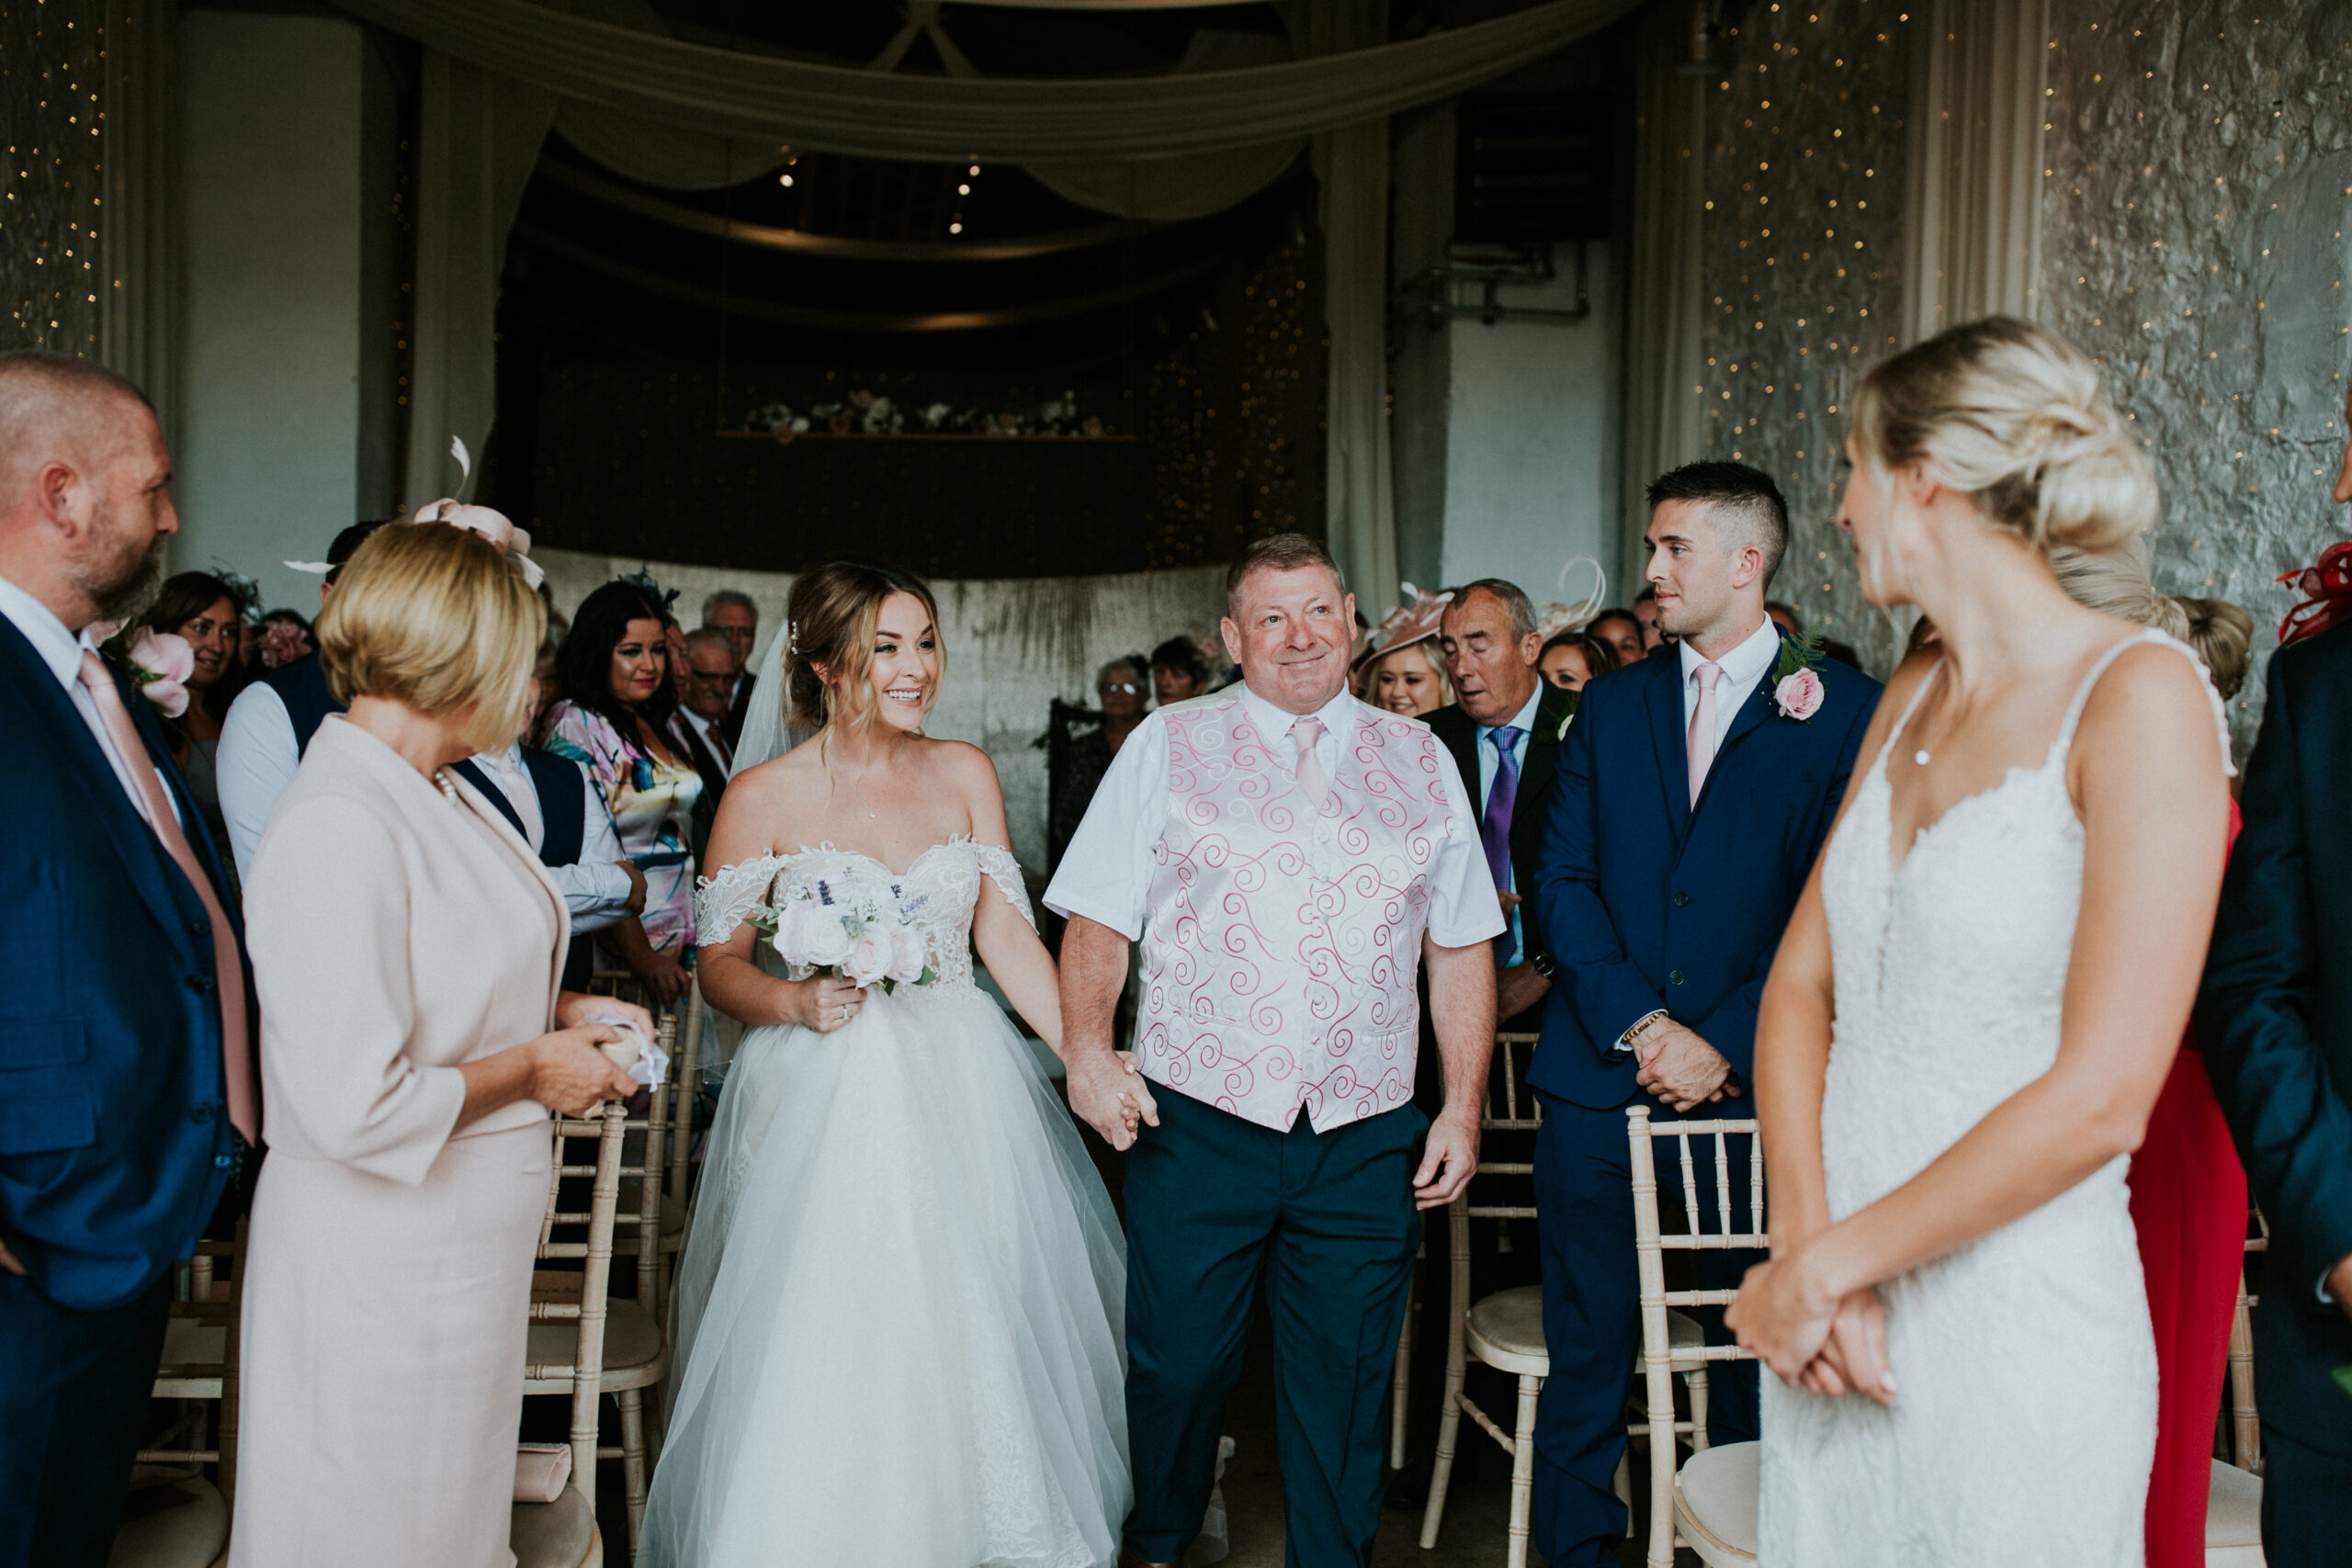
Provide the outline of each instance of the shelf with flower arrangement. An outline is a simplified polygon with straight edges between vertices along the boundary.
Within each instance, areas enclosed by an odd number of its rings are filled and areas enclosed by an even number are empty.
[[[768,440],[782,446],[802,439],[913,439],[917,440],[1032,439],[1130,442],[1135,437],[1113,433],[1100,417],[1080,412],[1075,394],[996,408],[934,400],[919,406],[861,389],[842,400],[820,401],[803,407],[775,400],[747,411],[742,427],[717,433],[722,437]]]

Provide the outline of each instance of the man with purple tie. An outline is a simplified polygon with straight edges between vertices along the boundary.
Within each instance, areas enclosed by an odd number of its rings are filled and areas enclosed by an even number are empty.
[[[1876,682],[1786,637],[1766,615],[1765,592],[1787,544],[1786,505],[1769,476],[1736,462],[1679,468],[1650,485],[1649,576],[1668,644],[1640,662],[1589,682],[1560,755],[1526,908],[1557,966],[1528,1082],[1544,1109],[1534,1157],[1550,1372],[1538,1411],[1533,1540],[1553,1568],[1613,1566],[1628,1517],[1611,1483],[1626,1444],[1624,1414],[1640,1329],[1625,1107],[1645,1102],[1656,1119],[1744,1115],[1759,998],[1783,929],[1835,818],[1880,689]],[[1718,1442],[1757,1436],[1754,1363],[1717,1367],[1711,1382],[1711,1430]],[[1702,1251],[1702,1283],[1736,1287],[1750,1255]],[[1746,1139],[1731,1140],[1733,1212],[1745,1213]],[[1714,1191],[1712,1163],[1697,1146],[1702,1194]],[[1720,1313],[1701,1314],[1711,1339],[1721,1341]]]

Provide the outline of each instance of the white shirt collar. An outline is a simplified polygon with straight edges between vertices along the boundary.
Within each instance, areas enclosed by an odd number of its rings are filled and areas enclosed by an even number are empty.
[[[1768,615],[1756,631],[1716,661],[1723,672],[1722,687],[1730,690],[1743,690],[1752,686],[1777,655],[1781,637],[1779,626]],[[1703,660],[1686,639],[1678,644],[1682,679],[1686,688]]]
[[[1287,737],[1293,725],[1299,717],[1311,716],[1319,719],[1329,736],[1344,744],[1351,735],[1354,723],[1355,700],[1344,686],[1329,702],[1309,716],[1288,712],[1250,688],[1245,682],[1235,686],[1247,713],[1270,741],[1279,741]]]
[[[62,684],[70,689],[78,682],[84,650],[95,647],[85,629],[80,636],[64,626],[45,604],[6,578],[0,578],[0,611],[25,637]]]
[[[1537,685],[1521,709],[1507,724],[1521,730],[1522,739],[1532,734],[1544,692],[1544,684],[1540,675]],[[1504,726],[1482,725],[1480,728],[1486,735]]]

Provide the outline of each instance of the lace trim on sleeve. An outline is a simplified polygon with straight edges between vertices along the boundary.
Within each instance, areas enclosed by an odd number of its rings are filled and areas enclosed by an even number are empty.
[[[716,877],[699,878],[695,901],[698,945],[714,945],[726,942],[742,923],[745,917],[765,899],[786,861],[772,854],[722,867]]]
[[[1026,889],[1024,876],[1019,864],[1010,852],[1000,846],[974,842],[972,846],[978,865],[995,884],[1002,895],[1033,928],[1036,928],[1036,919]]]

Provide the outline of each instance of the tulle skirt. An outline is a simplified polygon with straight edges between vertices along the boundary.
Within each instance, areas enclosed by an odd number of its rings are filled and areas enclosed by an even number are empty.
[[[829,1035],[778,1026],[748,1031],[724,1091],[674,1300],[678,1380],[643,1527],[640,1562],[662,1568],[801,1564],[886,1568],[1090,1568],[1113,1562],[1131,1495],[1124,1395],[1124,1244],[1106,1195],[1057,1094],[997,1006],[967,981],[872,996],[849,1027]]]

